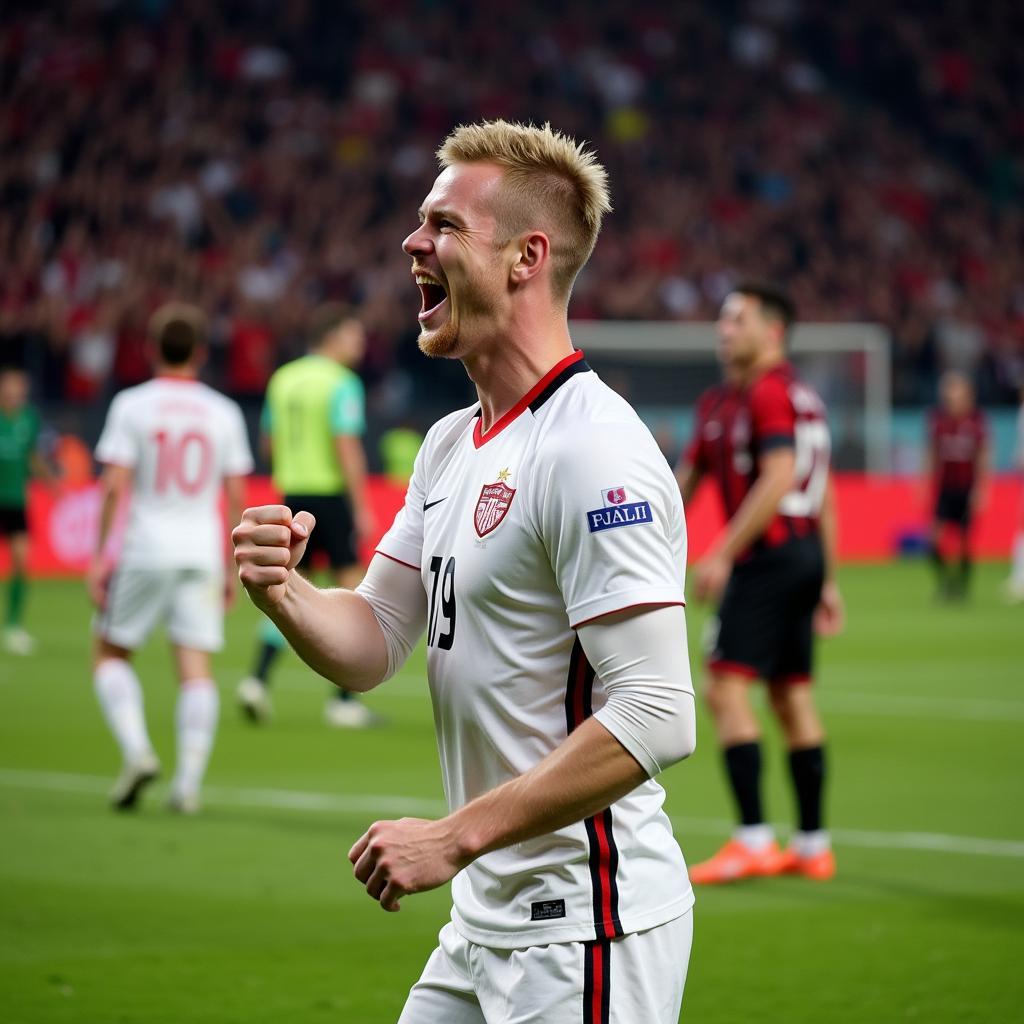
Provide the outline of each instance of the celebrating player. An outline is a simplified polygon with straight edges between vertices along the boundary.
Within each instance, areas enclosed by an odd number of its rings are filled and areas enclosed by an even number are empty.
[[[130,659],[158,622],[166,623],[181,687],[177,710],[177,761],[169,806],[184,813],[194,813],[217,725],[219,698],[211,673],[209,655],[223,644],[223,613],[237,589],[234,572],[225,572],[225,524],[219,506],[222,484],[227,496],[227,513],[233,522],[243,503],[244,476],[252,470],[252,458],[239,406],[195,379],[205,353],[205,324],[198,309],[175,303],[158,309],[150,327],[156,347],[157,378],[119,393],[112,403],[95,454],[103,464],[100,530],[88,577],[89,594],[96,605],[94,683],[101,707],[123,755],[124,767],[110,798],[117,809],[133,808],[143,788],[156,777],[160,768],[145,723],[142,691]],[[106,549],[118,504],[131,488],[129,518],[116,568],[109,564]]]
[[[931,413],[924,477],[931,481],[934,489],[934,514],[929,540],[931,557],[936,571],[939,598],[960,599],[966,597],[971,568],[970,527],[974,515],[984,503],[988,484],[989,451],[988,430],[984,415],[975,405],[974,389],[969,379],[959,371],[947,371],[940,381],[940,406]],[[959,565],[955,574],[942,554],[943,532],[948,526],[956,529],[959,545]]]
[[[835,869],[828,833],[823,828],[822,801],[825,772],[824,733],[811,692],[813,631],[837,632],[842,624],[842,603],[834,575],[835,528],[829,473],[830,438],[820,398],[798,379],[785,357],[785,338],[794,315],[791,299],[776,288],[754,283],[737,287],[726,299],[718,322],[726,364],[744,380],[743,403],[730,407],[728,419],[706,420],[719,431],[714,465],[729,521],[707,556],[696,566],[696,592],[701,599],[721,599],[717,634],[709,660],[708,699],[741,821],[732,839],[715,856],[691,869],[693,883],[725,882],[744,877],[795,872],[817,879],[831,878]],[[749,683],[758,678],[769,683],[770,705],[784,732],[800,823],[788,850],[780,850],[762,812],[760,728],[749,699]]]
[[[294,571],[315,522],[308,512],[273,506],[247,510],[234,536],[241,580],[308,663],[341,686],[369,690],[397,671],[424,630],[438,744],[450,814],[439,820],[376,821],[350,849],[355,875],[385,910],[397,910],[403,897],[453,881],[453,915],[407,1002],[400,1024],[476,1024],[499,1019],[676,1024],[689,955],[693,896],[654,775],[695,749],[695,718],[685,639],[683,580],[685,529],[678,489],[653,438],[630,407],[593,374],[569,337],[566,311],[573,280],[591,253],[608,203],[605,171],[583,147],[551,130],[497,121],[458,128],[438,151],[443,170],[420,208],[420,225],[404,242],[422,298],[419,345],[426,355],[461,359],[477,389],[479,403],[445,417],[431,429],[418,458],[405,503],[357,591],[318,591]]]
[[[262,422],[263,438],[270,448],[274,482],[289,507],[306,509],[321,524],[307,548],[301,569],[306,569],[318,551],[324,553],[340,587],[353,588],[363,574],[355,542],[372,534],[373,522],[366,494],[366,460],[361,438],[365,428],[363,384],[352,368],[361,362],[365,349],[365,331],[354,310],[335,302],[313,312],[310,353],[279,368],[269,382]],[[240,682],[237,695],[242,709],[252,721],[262,721],[270,714],[269,675],[273,663],[286,641],[272,622],[266,619],[261,628],[260,644],[252,674]],[[345,689],[337,689],[324,710],[327,723],[341,727],[361,727],[371,724],[371,713]]]
[[[36,643],[22,625],[28,583],[27,570],[29,539],[26,513],[28,480],[33,474],[52,481],[54,475],[38,451],[39,416],[28,403],[29,384],[27,375],[20,368],[8,367],[0,370],[0,535],[7,538],[11,562],[11,575],[8,587],[8,600],[3,642],[6,651],[13,654],[30,655]]]

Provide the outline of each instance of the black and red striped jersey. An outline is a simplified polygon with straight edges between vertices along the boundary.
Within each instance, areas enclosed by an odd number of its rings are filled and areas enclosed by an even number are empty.
[[[931,412],[929,431],[935,488],[940,491],[945,490],[970,491],[976,482],[980,456],[987,442],[988,432],[987,423],[981,410],[974,409],[964,415],[954,416],[942,409],[936,409]]]

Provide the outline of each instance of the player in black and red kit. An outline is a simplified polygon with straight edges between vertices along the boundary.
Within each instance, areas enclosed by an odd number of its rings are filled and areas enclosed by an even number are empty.
[[[726,298],[719,321],[724,361],[741,385],[740,392],[718,394],[717,413],[703,419],[699,443],[691,449],[693,464],[714,472],[729,522],[695,570],[697,598],[721,599],[718,634],[709,656],[707,696],[741,821],[735,835],[715,856],[690,870],[695,884],[793,872],[819,879],[831,878],[836,869],[827,832],[823,829],[824,732],[811,694],[813,634],[838,632],[843,620],[842,602],[834,576],[835,522],[829,469],[830,441],[823,403],[814,391],[798,379],[785,357],[785,338],[794,317],[792,301],[782,292],[765,284],[742,285]],[[749,684],[758,678],[769,684],[770,705],[785,735],[800,824],[789,849],[781,850],[762,812],[760,727],[749,700]]]
[[[947,371],[940,382],[940,405],[931,413],[925,476],[931,480],[935,499],[933,521],[930,536],[930,553],[937,572],[940,598],[955,599],[965,597],[971,568],[969,537],[972,516],[983,503],[987,485],[989,454],[988,431],[984,416],[975,404],[974,390],[968,378],[958,371]],[[959,561],[957,571],[948,565],[942,553],[942,534],[948,526],[957,532]]]

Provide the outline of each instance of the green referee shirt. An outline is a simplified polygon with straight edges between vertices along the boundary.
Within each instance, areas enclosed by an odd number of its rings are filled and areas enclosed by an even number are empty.
[[[284,365],[273,374],[268,385],[261,425],[272,441],[272,472],[275,485],[282,494],[329,495],[343,492],[346,485],[337,458],[334,440],[339,435],[362,435],[365,430],[365,402],[362,382],[353,371],[324,356],[311,354]]]
[[[26,487],[31,474],[31,458],[36,448],[40,427],[38,413],[27,405],[12,416],[0,411],[0,507],[24,507],[26,503]]]

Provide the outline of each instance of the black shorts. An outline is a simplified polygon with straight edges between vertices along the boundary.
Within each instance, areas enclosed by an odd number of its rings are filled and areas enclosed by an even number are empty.
[[[286,495],[284,502],[294,512],[304,510],[309,512],[316,518],[316,525],[311,535],[299,567],[305,569],[310,567],[318,554],[323,553],[331,570],[338,570],[359,564],[351,503],[346,495],[295,495]]]
[[[970,491],[959,489],[941,489],[937,495],[935,509],[935,521],[942,523],[954,524],[965,528],[969,526],[971,517],[970,496]]]
[[[813,670],[813,615],[820,598],[824,577],[824,558],[819,536],[813,535],[791,539],[780,546],[761,549],[734,567],[719,610],[717,637],[712,637],[708,666],[712,672],[730,672],[775,683],[810,682]]]
[[[28,532],[28,527],[25,506],[10,506],[0,505],[0,536],[8,536]]]

